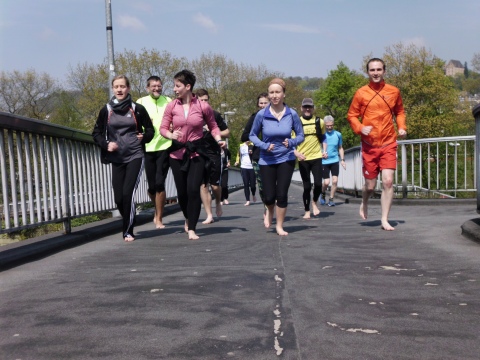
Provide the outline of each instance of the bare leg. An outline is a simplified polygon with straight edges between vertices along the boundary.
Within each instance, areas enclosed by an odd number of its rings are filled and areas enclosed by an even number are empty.
[[[332,177],[332,182],[331,189],[330,198],[334,199],[335,193],[337,188],[338,178],[339,177],[333,176]]]
[[[284,236],[288,235],[288,232],[284,231],[283,226],[284,221],[286,214],[287,208],[281,208],[277,206],[276,207],[276,230],[278,235]]]
[[[271,205],[266,205],[266,211],[264,215],[264,222],[265,228],[269,228],[271,225],[273,221],[273,217],[274,209],[275,205],[273,204]]]
[[[154,221],[156,225],[156,228],[159,229],[165,228],[165,226],[163,223],[163,216],[165,204],[166,196],[166,192],[164,191],[162,192],[157,192],[155,198],[155,216]]]
[[[374,190],[376,185],[376,179],[365,179],[365,183],[363,187],[362,196],[362,204],[361,202],[359,213],[361,218],[365,220],[368,218],[368,200],[373,193]]]
[[[153,221],[155,225],[157,220],[157,215],[156,198],[156,194],[152,194],[149,192],[147,192],[154,206],[155,210]]]
[[[213,192],[215,196],[216,208],[216,213],[217,217],[221,217],[223,214],[223,212],[221,200],[221,194],[222,190],[220,186],[215,185],[211,185],[212,189]]]
[[[383,169],[382,172],[382,183],[383,187],[381,199],[382,216],[381,221],[383,229],[389,231],[393,231],[394,227],[391,226],[388,221],[388,217],[391,207],[393,199],[393,180],[394,170],[390,169]]]
[[[202,223],[203,224],[210,224],[214,222],[212,210],[212,204],[211,206],[212,200],[211,195],[208,190],[208,186],[204,184],[202,184],[200,188],[200,192],[202,203],[204,207],[207,217]]]
[[[188,219],[185,219],[185,223],[184,226],[185,232],[189,233],[188,232]]]

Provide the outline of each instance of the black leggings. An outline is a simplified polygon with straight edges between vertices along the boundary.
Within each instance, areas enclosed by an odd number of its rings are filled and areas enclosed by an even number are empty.
[[[255,197],[256,189],[256,184],[255,173],[252,167],[252,169],[241,168],[241,175],[243,180],[244,188],[244,192],[246,201],[250,201],[250,189],[253,197],[254,195]]]
[[[135,159],[127,163],[112,163],[112,185],[114,193],[114,200],[123,219],[122,231],[124,238],[128,234],[134,236],[134,230],[136,210],[134,196],[141,176],[141,172],[143,168],[143,158]]]
[[[170,165],[173,174],[176,187],[179,204],[184,216],[188,221],[188,230],[195,230],[200,215],[201,207],[200,187],[204,181],[205,161],[200,155],[191,159],[188,171],[181,171],[182,160],[177,160],[170,157]]]
[[[168,150],[161,150],[163,151],[147,152],[145,154],[145,171],[147,179],[148,185],[148,191],[151,195],[155,195],[155,193],[160,193],[165,191],[165,181],[168,173],[169,167],[169,154]]]
[[[310,211],[310,202],[311,198],[310,194],[312,189],[312,185],[310,175],[312,172],[314,180],[313,199],[314,202],[318,201],[320,195],[322,190],[322,160],[320,157],[319,159],[299,161],[299,169],[303,184],[304,191],[303,194],[303,202],[305,211]]]
[[[276,204],[280,208],[286,208],[288,204],[288,191],[291,181],[295,165],[295,159],[278,164],[268,165],[260,165],[260,173],[262,178],[264,198],[265,200],[265,205],[269,205]]]
[[[228,199],[229,192],[228,191],[228,177],[229,175],[228,168],[226,168],[222,171],[221,182],[221,201],[223,201],[226,199]]]

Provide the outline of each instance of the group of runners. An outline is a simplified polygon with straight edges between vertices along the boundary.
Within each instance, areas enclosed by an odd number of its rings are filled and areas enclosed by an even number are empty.
[[[130,95],[130,84],[127,76],[119,75],[112,80],[113,97],[100,111],[92,134],[95,141],[101,148],[102,162],[112,165],[112,186],[116,205],[123,219],[122,238],[127,242],[134,241],[135,211],[134,195],[144,167],[148,183],[148,193],[155,207],[154,223],[157,229],[164,228],[163,216],[166,199],[165,181],[170,168],[173,175],[180,207],[185,219],[184,229],[190,240],[197,240],[196,228],[203,203],[207,216],[203,223],[208,224],[214,221],[210,191],[214,194],[216,217],[223,215],[223,205],[228,203],[228,190],[226,186],[231,155],[227,148],[225,139],[230,135],[227,125],[220,114],[210,107],[208,90],[202,89],[194,91],[196,77],[190,70],[183,70],[174,75],[174,100],[162,94],[162,80],[157,76],[151,76],[147,81],[147,96],[133,101]],[[245,126],[236,163],[241,169],[247,206],[256,201],[256,189],[264,205],[264,227],[271,228],[275,216],[275,230],[278,235],[288,235],[283,226],[288,204],[288,192],[297,159],[303,185],[304,218],[319,215],[319,205],[335,206],[335,196],[340,166],[346,169],[341,133],[334,129],[334,118],[329,115],[322,119],[314,116],[314,101],[310,98],[302,99],[301,115],[285,104],[286,84],[280,77],[270,80],[266,93],[259,94],[257,98],[258,111],[252,115]],[[387,220],[393,197],[393,175],[396,168],[397,130],[400,137],[406,136],[406,124],[400,90],[384,82],[385,64],[381,59],[374,58],[368,61],[366,68],[370,82],[356,92],[349,108],[347,119],[355,133],[361,135],[364,185],[359,213],[362,219],[368,219],[368,200],[375,188],[378,175],[382,177],[382,229],[394,230]],[[330,185],[328,202],[326,194]],[[313,174],[313,187],[310,179]]]

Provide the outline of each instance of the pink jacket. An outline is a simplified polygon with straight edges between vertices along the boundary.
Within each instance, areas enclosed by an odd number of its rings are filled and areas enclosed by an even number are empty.
[[[176,140],[182,143],[190,142],[201,139],[203,136],[203,126],[206,123],[213,136],[220,135],[220,130],[215,122],[213,110],[208,103],[200,101],[194,96],[191,101],[189,111],[186,118],[181,100],[177,99],[173,100],[166,106],[160,128],[160,134],[165,137],[170,129],[170,125],[173,124],[173,131],[178,129],[182,132],[182,136]],[[171,153],[170,156],[174,159],[182,159],[185,152],[185,147]],[[198,153],[192,153],[191,158],[198,156]]]

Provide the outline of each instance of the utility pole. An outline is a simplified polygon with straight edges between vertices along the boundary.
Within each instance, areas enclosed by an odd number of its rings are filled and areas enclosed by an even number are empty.
[[[111,0],[105,0],[106,12],[106,21],[107,43],[108,54],[109,72],[109,79],[108,86],[109,90],[110,98],[113,96],[113,92],[111,84],[113,79],[115,76],[114,53],[113,40],[112,17],[111,8]]]

